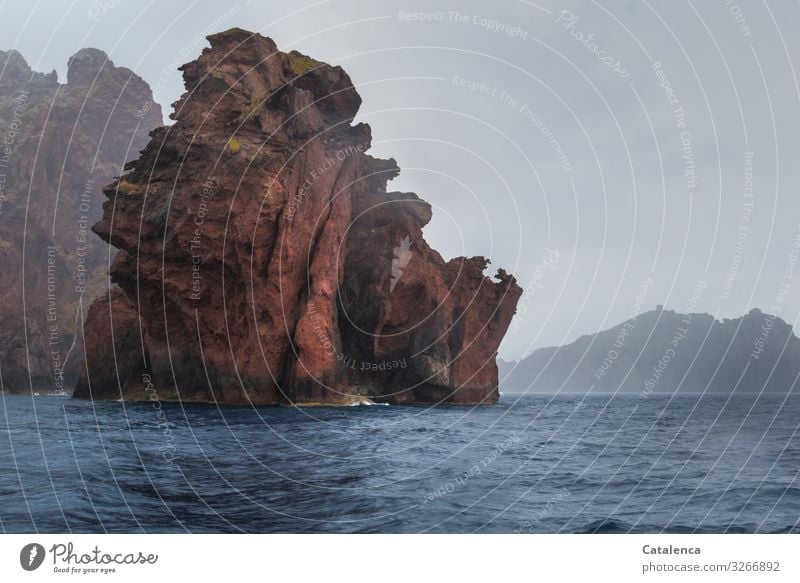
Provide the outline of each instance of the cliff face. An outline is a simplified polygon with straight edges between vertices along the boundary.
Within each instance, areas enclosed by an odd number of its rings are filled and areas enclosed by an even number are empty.
[[[0,251],[0,390],[10,392],[59,390],[73,386],[82,362],[82,345],[74,336],[81,323],[81,301],[86,305],[93,295],[106,288],[109,247],[90,232],[90,226],[102,216],[102,187],[121,173],[125,162],[148,142],[148,132],[162,123],[160,107],[153,103],[150,87],[128,69],[115,67],[103,52],[85,48],[69,59],[67,83],[60,85],[55,72],[44,74],[32,71],[19,52],[0,52]]]
[[[541,348],[518,363],[500,363],[501,388],[508,391],[558,392],[617,391],[639,392],[643,397],[655,392],[786,392],[794,390],[797,376],[800,372],[800,340],[794,334],[791,326],[781,319],[756,309],[741,318],[718,321],[708,314],[682,314],[669,310],[655,310],[642,314],[611,329],[580,338],[571,344],[556,348]]]
[[[121,291],[92,305],[84,334],[90,343],[87,374],[78,382],[75,397],[177,400],[265,404],[346,404],[370,399],[397,403],[429,402],[490,403],[497,399],[496,351],[514,313],[521,290],[502,269],[493,280],[482,274],[489,262],[482,257],[445,260],[422,239],[422,228],[431,220],[431,206],[412,193],[386,192],[386,183],[400,172],[394,161],[369,157],[370,127],[351,123],[362,101],[344,71],[297,53],[281,53],[270,39],[238,29],[210,36],[211,48],[182,68],[187,91],[175,105],[174,126],[161,128],[126,175],[108,187],[103,220],[92,229],[120,250],[110,272]]]

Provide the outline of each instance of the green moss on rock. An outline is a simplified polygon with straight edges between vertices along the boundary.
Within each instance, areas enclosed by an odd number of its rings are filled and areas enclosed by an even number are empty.
[[[117,184],[116,188],[118,192],[128,195],[132,195],[138,193],[139,188],[136,184],[129,182],[125,180],[120,180]]]
[[[319,66],[323,63],[300,53],[295,51],[288,54],[293,73],[298,76],[302,75]]]

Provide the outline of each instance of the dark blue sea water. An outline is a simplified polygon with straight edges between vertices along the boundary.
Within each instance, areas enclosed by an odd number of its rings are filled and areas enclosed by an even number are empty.
[[[0,529],[7,532],[517,532],[797,532],[800,518],[800,397],[710,396],[519,396],[508,395],[494,407],[375,407],[298,409],[163,405],[160,413],[152,404],[92,403],[57,397],[0,396]]]

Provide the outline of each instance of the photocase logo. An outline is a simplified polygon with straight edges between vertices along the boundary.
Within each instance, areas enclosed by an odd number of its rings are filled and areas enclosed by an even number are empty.
[[[412,256],[410,236],[406,236],[401,241],[399,245],[393,249],[394,257],[392,261],[391,272],[390,293],[392,292],[403,272],[403,271],[410,261]]]
[[[23,569],[27,571],[33,571],[40,567],[44,560],[46,553],[44,547],[37,543],[30,543],[23,547],[20,553],[20,563]]]

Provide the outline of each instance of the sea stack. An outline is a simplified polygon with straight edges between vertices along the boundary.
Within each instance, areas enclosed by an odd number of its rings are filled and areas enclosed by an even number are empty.
[[[431,219],[431,206],[412,193],[387,192],[387,182],[400,173],[395,161],[370,157],[371,129],[364,123],[352,124],[362,101],[344,70],[296,53],[281,53],[272,40],[239,28],[209,36],[211,47],[182,68],[186,91],[174,107],[174,124],[154,131],[150,142],[124,176],[107,187],[103,218],[92,230],[119,250],[110,273],[117,288],[91,306],[86,326],[87,365],[74,393],[78,398],[210,402],[225,404],[347,405],[373,402],[490,404],[498,399],[497,349],[514,314],[521,291],[514,278],[501,269],[492,279],[483,274],[490,261],[482,257],[444,259],[423,240],[422,229]]]

